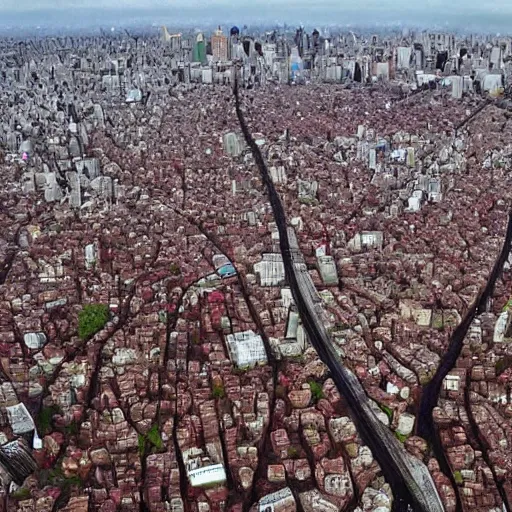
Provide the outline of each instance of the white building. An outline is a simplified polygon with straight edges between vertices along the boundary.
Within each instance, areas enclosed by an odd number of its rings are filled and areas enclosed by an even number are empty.
[[[281,291],[281,296],[282,306],[287,309],[289,309],[292,304],[294,304],[293,296],[290,288],[282,288]]]
[[[93,267],[97,261],[98,259],[98,253],[96,244],[92,243],[85,246],[85,257],[86,267],[89,269]]]
[[[207,84],[212,84],[213,82],[213,70],[210,68],[203,68],[201,74],[201,79],[202,83]]]
[[[239,156],[242,152],[242,145],[237,134],[233,132],[228,132],[223,137],[223,144],[225,152],[229,155],[235,157]]]
[[[439,178],[433,178],[429,180],[428,187],[428,197],[429,201],[438,202],[442,199],[441,188],[441,182]]]
[[[218,484],[222,483],[226,481],[226,475],[224,467],[222,464],[216,464],[214,465],[206,466],[195,469],[188,472],[188,476],[191,486],[193,487],[210,486],[208,485]]]
[[[319,271],[322,279],[325,285],[337,285],[339,281],[338,276],[337,268],[333,257],[328,255],[317,257]]]
[[[421,208],[421,200],[422,199],[417,196],[412,196],[408,198],[408,206],[405,210],[411,212],[416,212],[420,210]]]
[[[240,368],[249,367],[258,364],[263,364],[267,363],[267,357],[264,345],[261,336],[250,330],[242,332],[227,335],[226,339],[230,357],[234,365]]]
[[[254,265],[254,272],[259,275],[261,286],[277,286],[285,281],[285,275],[284,266],[281,253],[267,253],[263,255],[263,259]]]
[[[276,512],[296,510],[295,500],[289,487],[287,487],[263,497],[259,503],[259,512]]]
[[[443,386],[445,390],[450,391],[457,391],[459,390],[460,382],[460,377],[457,375],[447,375],[445,379],[444,380]]]
[[[273,183],[286,183],[287,181],[286,172],[284,166],[273,166],[269,169]]]
[[[298,188],[298,194],[299,198],[310,198],[312,199],[316,197],[318,190],[318,181],[304,181],[299,179],[297,182]]]
[[[369,249],[382,249],[383,241],[383,233],[380,231],[364,231],[355,235],[348,243],[349,249],[356,251],[360,251],[364,248]]]
[[[495,325],[494,331],[493,342],[496,343],[500,343],[504,342],[507,329],[508,322],[509,316],[509,311],[505,311],[501,313]]]
[[[278,351],[277,356],[280,360],[281,357],[296,357],[304,353],[307,347],[307,337],[300,319],[298,312],[290,310],[288,314],[285,333],[285,340],[278,340],[275,347]]]
[[[30,333],[24,333],[24,342],[26,346],[30,349],[35,350],[42,348],[46,344],[47,340],[45,333],[39,332],[35,333],[34,331]]]
[[[397,69],[401,70],[405,69],[409,69],[412,51],[412,47],[398,47],[396,52],[397,54]]]
[[[14,434],[21,434],[29,432],[35,430],[35,424],[33,419],[26,407],[23,403],[19,403],[13,406],[5,407],[7,412],[10,424]]]

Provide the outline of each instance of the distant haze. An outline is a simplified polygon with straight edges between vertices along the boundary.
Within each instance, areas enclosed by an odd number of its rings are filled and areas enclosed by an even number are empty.
[[[489,3],[478,0],[428,0],[416,3],[409,0],[361,0],[355,1],[317,0],[313,2],[309,0],[196,0],[190,1],[182,0],[89,0],[85,3],[81,0],[1,0],[0,5],[0,11],[27,11],[52,9],[56,10],[76,8],[103,9],[129,8],[146,10],[168,8],[176,9],[181,7],[202,9],[206,8],[210,10],[215,8],[234,9],[240,12],[247,8],[255,9],[260,8],[268,11],[277,10],[281,8],[300,10],[305,8],[309,10],[315,5],[313,9],[319,11],[330,9],[341,12],[347,9],[352,10],[393,11],[397,12],[402,11],[430,12],[436,11],[441,18],[446,9],[462,14],[469,12],[499,12],[503,14],[512,14],[512,2],[508,0],[495,0]]]
[[[103,9],[128,8],[143,9],[160,8],[194,7],[198,9],[219,7],[228,8],[235,8],[240,11],[248,7],[258,7],[270,10],[282,8],[299,8],[310,7],[313,2],[306,0],[196,0],[190,1],[182,0],[89,0],[85,3],[81,0],[1,0],[0,5],[0,10],[15,11],[47,9],[63,9],[76,8]],[[362,0],[354,1],[317,0],[314,2],[316,10],[331,9],[342,11],[346,8],[353,9],[356,4],[358,10],[368,9],[381,11],[416,10],[427,12],[431,10],[437,10],[440,16],[445,9],[462,13],[469,11],[487,12],[491,11],[499,11],[503,14],[512,14],[512,2],[508,0],[494,0],[489,4],[479,0],[428,0],[417,4],[408,0]],[[484,7],[484,5],[491,5],[491,7]]]
[[[393,24],[464,28],[468,27],[474,30],[497,31],[507,32],[512,30],[512,0],[493,0],[492,4],[479,0],[426,0],[422,2],[405,0],[247,0],[86,0],[0,0],[0,25],[40,25],[92,26],[113,24],[117,26],[130,24],[136,19],[145,24],[166,23],[171,24],[221,21],[228,22],[235,21],[240,24],[284,22],[292,25],[297,23],[386,25]]]

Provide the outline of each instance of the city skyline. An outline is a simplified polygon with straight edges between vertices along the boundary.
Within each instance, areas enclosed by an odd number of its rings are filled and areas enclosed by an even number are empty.
[[[0,14],[0,96],[0,500],[3,512],[384,512],[512,512],[512,130],[512,37],[490,32],[493,19],[508,30],[510,15],[461,8],[460,0],[441,10],[439,0],[399,11],[404,1],[338,6],[331,0],[315,5],[259,0],[237,4],[221,0],[147,8],[109,7],[70,8],[71,2],[52,3],[53,9],[21,11],[29,5],[21,0],[16,13]],[[453,24],[468,25],[468,19],[488,31],[452,30]]]

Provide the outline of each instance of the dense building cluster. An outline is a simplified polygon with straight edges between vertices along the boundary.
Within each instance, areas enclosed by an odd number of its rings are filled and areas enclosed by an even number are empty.
[[[390,483],[360,433],[347,403],[309,341],[287,281],[276,221],[253,155],[238,123],[231,85],[235,74],[243,86],[242,109],[256,144],[262,152],[298,246],[296,255],[332,346],[361,383],[375,413],[407,451],[427,466],[446,510],[502,511],[512,506],[512,341],[510,230],[512,144],[508,110],[492,96],[502,95],[509,79],[510,38],[461,40],[440,34],[407,35],[398,40],[298,33],[288,39],[273,33],[251,39],[235,27],[226,36],[220,29],[210,37],[162,33],[162,39],[47,39],[16,44],[0,41],[0,448],[0,511],[126,512],[391,511],[394,498]],[[434,392],[433,437],[421,437],[422,401]],[[455,351],[438,395],[429,387]]]
[[[509,83],[511,74],[512,40],[507,37],[461,37],[440,32],[404,32],[398,37],[384,37],[380,35],[369,35],[358,37],[352,32],[339,34],[328,31],[321,35],[316,29],[309,33],[301,27],[295,33],[271,31],[261,34],[243,34],[236,25],[226,34],[219,28],[208,38],[203,34],[169,34],[166,27],[162,27],[162,43],[171,49],[170,66],[179,81],[224,84],[232,82],[235,66],[241,66],[240,82],[249,87],[271,83],[302,83],[317,82],[370,84],[377,82],[393,82],[405,92],[419,88],[439,86],[450,90],[453,96],[460,99],[464,93],[471,91],[496,94]]]

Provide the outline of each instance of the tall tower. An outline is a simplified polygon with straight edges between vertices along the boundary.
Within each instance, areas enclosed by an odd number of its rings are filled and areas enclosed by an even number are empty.
[[[233,60],[234,56],[236,53],[236,51],[234,51],[234,47],[239,43],[240,30],[237,26],[233,26],[230,31],[230,37],[228,43],[228,58],[229,60]]]
[[[162,26],[161,29],[161,35],[162,41],[167,42],[170,40],[171,36],[168,31],[166,26]]]
[[[214,61],[228,61],[228,41],[227,37],[223,34],[222,30],[219,26],[212,37],[211,43],[212,47],[212,52]]]
[[[203,34],[201,33],[197,35],[197,36],[193,51],[193,62],[199,62],[203,64],[207,62],[206,53],[206,46]]]
[[[162,26],[161,29],[161,39],[163,42],[170,43],[171,49],[174,50],[179,50],[181,47],[181,33],[174,34],[170,34],[166,26]]]

